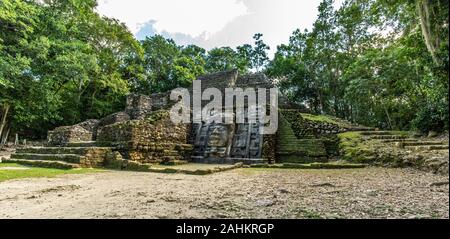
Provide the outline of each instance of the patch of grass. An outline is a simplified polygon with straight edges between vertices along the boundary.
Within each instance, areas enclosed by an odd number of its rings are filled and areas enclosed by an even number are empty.
[[[323,219],[325,218],[318,213],[307,209],[301,208],[303,209],[299,209],[299,211],[298,216],[302,218],[311,219]]]
[[[31,178],[48,177],[48,178],[55,177],[60,175],[73,174],[94,173],[99,172],[103,172],[106,170],[96,169],[72,169],[68,170],[58,169],[47,168],[29,167],[25,167],[21,165],[17,164],[9,163],[0,163],[0,168],[8,167],[23,168],[29,168],[25,170],[0,170],[0,182],[15,179],[27,178]]]
[[[370,163],[373,161],[374,157],[373,157],[375,153],[371,146],[368,142],[364,142],[362,137],[361,132],[348,132],[344,133],[338,134],[339,142],[339,148],[341,152],[342,159],[350,162],[365,163]]]
[[[328,116],[324,115],[315,115],[303,113],[301,113],[301,116],[307,120],[311,121],[320,122],[325,122],[327,123],[339,125],[339,122],[338,122],[332,118]]]
[[[13,163],[0,163],[0,168],[5,167],[22,167],[26,168],[24,166]]]

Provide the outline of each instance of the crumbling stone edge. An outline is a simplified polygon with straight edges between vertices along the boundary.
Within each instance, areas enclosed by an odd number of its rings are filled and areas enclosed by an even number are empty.
[[[212,169],[194,169],[196,170],[169,167],[165,167],[162,165],[158,165],[141,163],[136,161],[128,160],[124,160],[118,152],[115,152],[108,155],[106,161],[106,168],[111,169],[128,171],[147,172],[159,173],[176,174],[205,175],[227,171],[243,167],[243,163],[237,163],[233,165],[224,166],[216,167]]]

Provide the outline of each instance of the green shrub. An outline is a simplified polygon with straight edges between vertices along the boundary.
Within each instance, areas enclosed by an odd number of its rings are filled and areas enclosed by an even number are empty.
[[[444,100],[442,102],[428,103],[420,109],[412,123],[413,128],[422,132],[430,132],[428,131],[442,132],[448,129],[448,101]]]

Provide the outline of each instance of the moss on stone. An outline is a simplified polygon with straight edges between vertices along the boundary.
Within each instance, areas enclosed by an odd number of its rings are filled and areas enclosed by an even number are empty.
[[[301,116],[305,119],[310,121],[319,122],[325,122],[327,123],[339,125],[339,124],[336,120],[331,117],[324,115],[315,115],[303,113],[300,113]]]
[[[153,112],[152,113],[146,116],[144,120],[145,122],[150,124],[154,124],[159,121],[163,119],[166,119],[170,117],[170,112],[166,110],[161,110]]]

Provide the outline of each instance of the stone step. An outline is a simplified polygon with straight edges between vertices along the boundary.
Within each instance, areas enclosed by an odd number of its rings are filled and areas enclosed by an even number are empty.
[[[297,140],[284,141],[277,143],[280,145],[284,145],[301,144],[318,144],[323,143],[323,141],[319,141],[312,139],[307,139],[301,140],[297,139]]]
[[[82,167],[78,164],[68,163],[63,161],[43,160],[36,160],[16,159],[8,159],[3,162],[8,163],[15,163],[28,166],[40,167],[47,168],[68,169],[80,168]]]
[[[383,143],[397,143],[412,142],[417,142],[420,140],[416,139],[386,139],[382,140],[379,140]]]
[[[301,164],[308,163],[324,163],[328,162],[328,158],[326,156],[314,157],[308,156],[288,155],[279,155],[279,162],[286,163],[297,163]]]
[[[211,158],[205,158],[201,156],[193,156],[191,157],[191,161],[192,163],[205,164],[234,164],[241,163],[245,165],[259,164],[268,162],[264,159],[258,158]]]
[[[10,156],[12,157],[10,158],[15,159],[33,160],[46,161],[62,161],[70,163],[79,164],[83,158],[84,157],[76,154],[33,154],[21,153],[17,153]]]
[[[291,136],[285,135],[287,136],[281,136],[283,140],[296,139],[294,140],[300,139],[295,136]]]
[[[405,149],[408,149],[416,151],[426,151],[443,150],[449,150],[449,145],[423,145],[421,146],[405,146]]]
[[[318,144],[323,143],[323,140],[319,139],[297,139],[293,140],[289,140],[288,142],[288,140],[280,142],[280,144],[307,144],[311,143],[312,144],[317,143],[315,144],[320,143]]]
[[[349,131],[374,131],[374,128],[367,127],[363,126],[353,126],[349,128],[346,129]]]
[[[68,143],[64,146],[69,147],[95,147],[96,145],[96,141],[88,141],[84,142],[76,142]]]
[[[396,133],[391,131],[364,131],[359,134],[366,136],[381,135],[396,135]]]
[[[170,166],[178,165],[182,165],[187,164],[190,162],[186,160],[173,160],[173,161],[162,163],[160,164],[163,165],[172,165]]]
[[[277,151],[276,154],[281,156],[286,155],[295,155],[302,156],[306,155],[313,156],[327,156],[325,149],[321,150],[312,152],[306,150],[302,150],[282,151]]]
[[[189,151],[193,150],[193,146],[192,144],[166,143],[157,143],[135,144],[132,142],[114,142],[112,143],[108,143],[108,146],[118,149],[135,149],[149,151],[163,151],[168,150],[185,151]],[[105,143],[99,143],[103,145]]]
[[[448,144],[448,142],[440,141],[419,141],[415,142],[405,142],[401,144],[406,147],[407,146],[420,146],[437,145],[441,145]]]
[[[406,135],[371,135],[373,136],[369,136],[369,138],[374,139],[382,139],[380,140],[389,139],[405,139],[409,137]]]
[[[251,165],[262,164],[267,163],[267,160],[260,158],[233,158],[233,163],[241,163],[245,165]]]
[[[104,147],[29,147],[31,148],[27,148],[17,149],[16,153],[23,154],[71,154],[84,155],[90,150],[107,150],[110,148]]]
[[[165,156],[181,156],[180,152],[176,150],[164,150],[163,153]]]
[[[277,148],[278,150],[289,149],[305,149],[312,148],[323,147],[323,145],[311,144],[285,144],[281,145],[278,145]]]
[[[183,161],[184,159],[184,157],[179,155],[177,156],[163,156],[162,155],[161,160],[165,162],[178,161]]]

